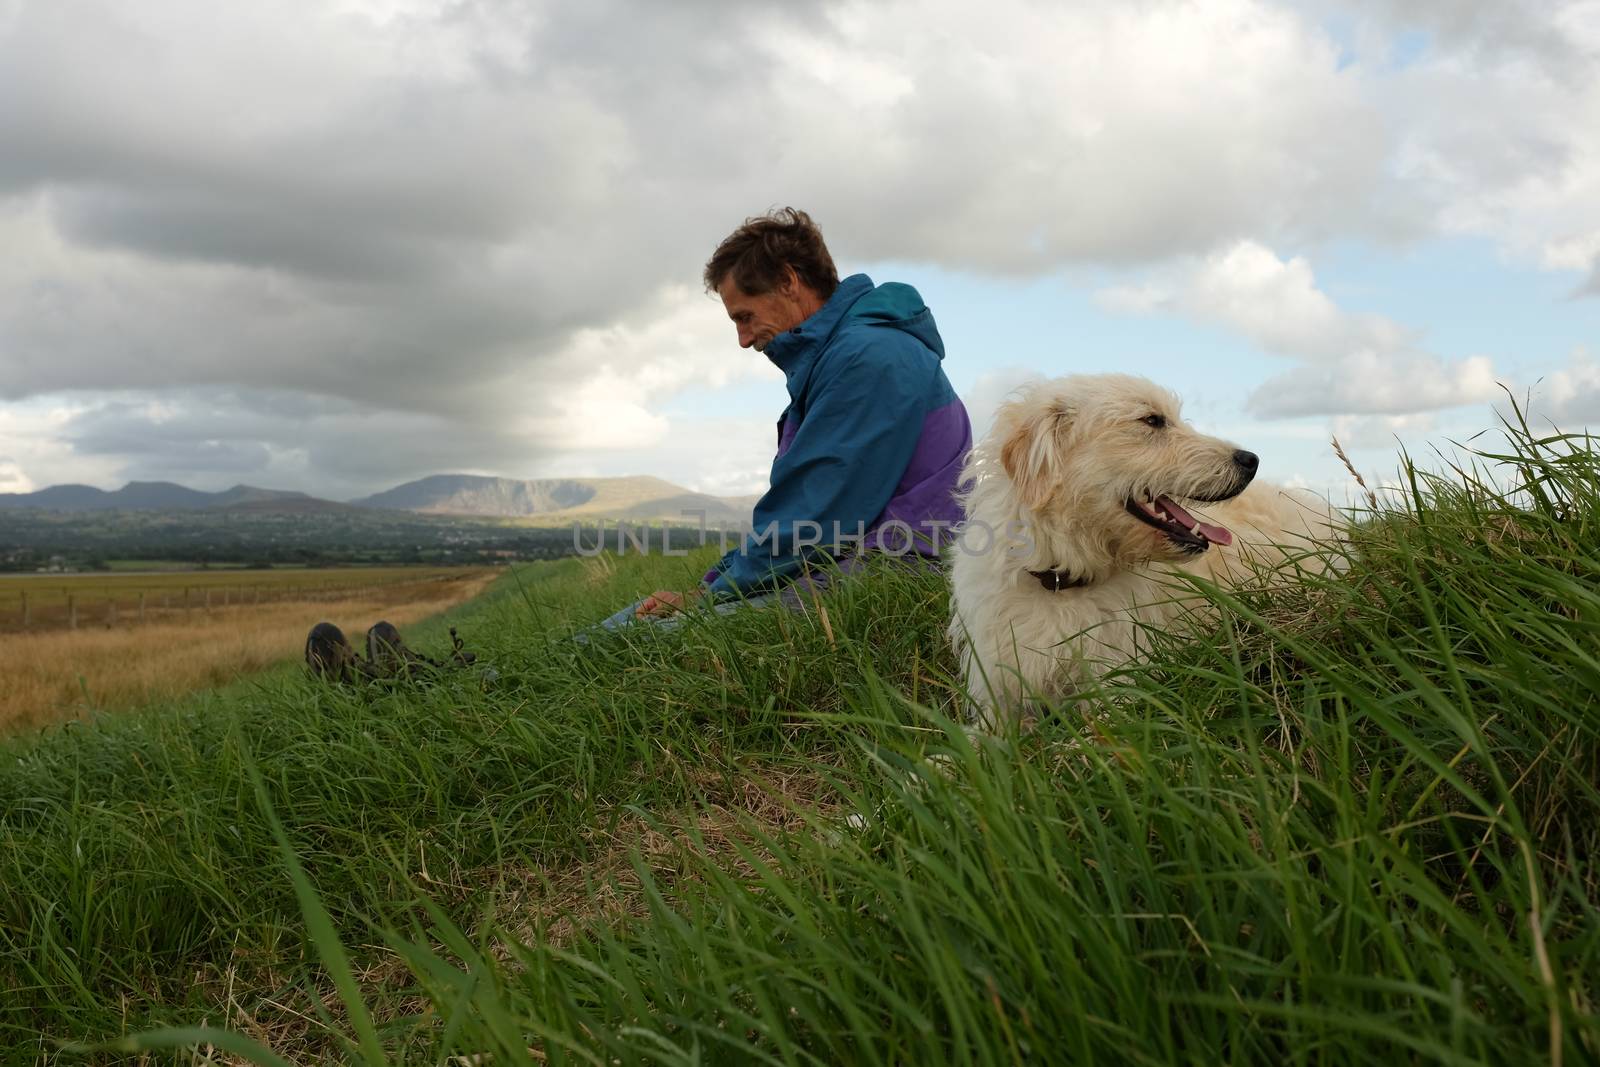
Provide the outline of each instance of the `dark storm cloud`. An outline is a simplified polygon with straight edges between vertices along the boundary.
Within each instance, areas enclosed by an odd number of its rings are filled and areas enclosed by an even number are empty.
[[[463,435],[455,423],[433,415],[396,412],[284,391],[191,390],[177,394],[104,402],[75,413],[60,433],[78,455],[116,457],[121,477],[128,480],[171,480],[214,491],[244,480],[268,487],[293,486],[337,499],[359,496],[427,473],[520,469],[530,461],[526,443],[492,431]]]
[[[558,8],[509,55],[494,57],[476,48],[509,6],[482,5],[492,24],[463,27],[458,5],[388,33],[400,46],[426,48],[433,33],[464,32],[443,72],[389,67],[343,72],[312,64],[327,88],[289,84],[275,100],[242,41],[222,36],[210,61],[197,61],[124,10],[70,0],[59,5],[28,4],[0,46],[0,185],[31,198],[12,202],[49,220],[43,239],[62,241],[55,265],[0,296],[1,392],[14,398],[51,390],[180,387],[209,382],[308,389],[400,409],[455,416],[495,406],[505,376],[570,378],[555,354],[573,327],[603,324],[639,305],[665,281],[694,278],[703,248],[750,207],[726,211],[681,194],[717,184],[683,179],[742,150],[685,97],[714,82],[759,109],[761,75],[731,50],[690,48],[698,29],[678,12]],[[294,47],[269,37],[262,49]]]

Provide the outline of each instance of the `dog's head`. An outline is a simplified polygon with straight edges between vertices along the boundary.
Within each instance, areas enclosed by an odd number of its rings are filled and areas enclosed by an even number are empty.
[[[1220,439],[1199,434],[1180,418],[1180,404],[1173,394],[1142,378],[1120,375],[1070,377],[1032,384],[999,409],[989,445],[1023,505],[1062,558],[1049,565],[1069,567],[1090,575],[1156,560],[1178,560],[1233,541],[1230,531],[1196,519],[1183,505],[1222,501],[1240,494],[1254,478],[1258,457]]]

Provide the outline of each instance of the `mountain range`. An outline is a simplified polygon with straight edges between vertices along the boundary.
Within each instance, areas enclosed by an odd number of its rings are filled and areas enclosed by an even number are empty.
[[[756,496],[724,497],[695,492],[661,479],[645,476],[580,479],[521,480],[450,473],[417,479],[376,494],[344,503],[317,498],[303,493],[239,485],[220,492],[205,492],[168,482],[132,482],[112,492],[84,485],[57,485],[29,493],[0,493],[0,509],[35,508],[59,512],[176,511],[207,509],[302,512],[365,509],[532,520],[557,524],[604,519],[695,523],[703,511],[707,524],[747,524]]]

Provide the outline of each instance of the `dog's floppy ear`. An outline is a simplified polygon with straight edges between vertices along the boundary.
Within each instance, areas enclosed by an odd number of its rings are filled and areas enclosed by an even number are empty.
[[[1002,414],[1011,424],[1000,449],[1001,464],[1017,490],[1023,505],[1031,509],[1039,509],[1049,503],[1058,486],[1058,434],[1066,428],[1071,418],[1069,409],[1057,400],[1044,405],[1024,401],[1008,405]]]

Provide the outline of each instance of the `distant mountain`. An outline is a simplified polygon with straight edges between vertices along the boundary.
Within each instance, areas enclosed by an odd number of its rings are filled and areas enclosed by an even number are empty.
[[[71,513],[115,511],[182,511],[220,509],[237,511],[311,513],[361,508],[456,516],[481,516],[530,520],[556,525],[601,519],[694,523],[703,511],[707,524],[727,526],[747,524],[756,497],[721,497],[694,492],[661,479],[647,476],[582,479],[517,480],[468,475],[435,475],[345,504],[291,492],[240,485],[214,494],[167,482],[130,482],[119,490],[107,491],[84,485],[60,485],[25,494],[0,494],[0,509],[36,508]]]
[[[270,490],[240,484],[212,496],[212,502],[208,506],[233,508],[288,505],[297,506],[308,503],[330,505],[335,502],[322,500],[297,491]]]
[[[124,510],[149,511],[178,511],[220,507],[277,505],[314,500],[303,493],[268,490],[242,485],[217,493],[198,491],[171,482],[130,482],[121,489],[109,491],[82,485],[60,485],[25,494],[0,494],[0,509],[28,507],[67,512],[82,512]]]
[[[256,491],[265,495],[249,496],[217,506],[230,513],[286,513],[297,514],[339,512],[358,513],[362,510],[347,504],[319,498],[296,492]]]
[[[439,514],[491,516],[542,520],[561,523],[602,518],[654,521],[694,522],[703,511],[709,524],[747,523],[756,497],[721,497],[693,492],[662,479],[646,476],[583,479],[518,480],[468,475],[435,475],[351,503],[356,506]]]
[[[571,480],[518,480],[473,475],[447,474],[430,476],[351,502],[354,506],[427,513],[519,517],[556,511],[583,504],[595,496],[593,484]]]

